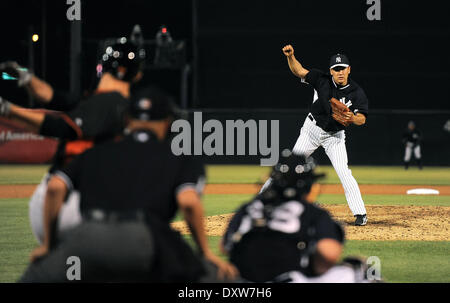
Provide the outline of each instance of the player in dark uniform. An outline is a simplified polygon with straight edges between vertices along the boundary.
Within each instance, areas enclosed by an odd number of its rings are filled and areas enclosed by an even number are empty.
[[[145,55],[133,43],[127,42],[125,38],[120,38],[117,43],[107,46],[101,60],[103,71],[96,91],[94,95],[82,101],[72,110],[66,113],[57,114],[28,111],[20,107],[0,99],[0,115],[10,119],[26,123],[29,130],[42,135],[59,138],[60,142],[50,171],[43,179],[30,200],[30,217],[32,229],[38,241],[42,243],[43,235],[42,220],[43,204],[48,180],[53,172],[67,164],[75,156],[96,144],[106,142],[121,134],[123,127],[123,111],[128,105],[128,100],[130,93],[130,84],[142,77],[142,71]],[[61,212],[61,231],[79,223],[81,218],[78,209],[79,198],[77,192],[73,192],[68,198],[68,202]]]
[[[422,160],[421,147],[422,135],[420,131],[416,127],[414,121],[410,121],[406,130],[403,135],[403,144],[405,145],[404,162],[404,166],[406,171],[409,167],[410,162],[412,153],[413,153],[417,163],[419,169],[422,169]]]
[[[294,48],[290,45],[283,47],[283,52],[287,59],[290,70],[296,76],[300,78],[302,82],[311,85],[314,89],[313,101],[310,107],[310,112],[305,119],[302,129],[293,149],[294,153],[309,156],[319,147],[323,147],[335,170],[343,186],[347,202],[355,218],[355,225],[360,226],[367,225],[367,214],[359,187],[348,166],[348,160],[345,139],[346,141],[345,127],[333,119],[330,98],[334,97],[350,109],[346,115],[347,122],[359,126],[365,124],[368,113],[368,100],[363,90],[354,80],[349,77],[351,68],[348,58],[342,54],[337,54],[331,57],[329,67],[329,74],[316,69],[309,70],[303,67],[294,55]],[[269,184],[269,180],[265,186]]]
[[[269,187],[250,202],[240,207],[230,222],[223,239],[223,248],[229,255],[230,260],[238,269],[242,278],[246,281],[255,282],[357,282],[357,277],[353,267],[345,265],[335,266],[341,256],[344,233],[340,225],[332,219],[326,211],[313,204],[319,191],[319,185],[314,182],[322,176],[314,173],[315,164],[313,159],[295,155],[286,150],[282,154],[279,163],[274,167],[271,175],[272,181]]]
[[[126,135],[122,140],[98,145],[79,156],[68,165],[56,171],[50,181],[46,202],[45,243],[35,250],[31,256],[39,261],[32,263],[22,278],[21,282],[67,282],[66,273],[67,268],[66,261],[69,256],[78,256],[81,261],[81,282],[105,281],[196,282],[205,274],[205,268],[178,233],[170,229],[170,223],[178,209],[182,211],[203,256],[218,267],[221,274],[232,277],[237,273],[234,267],[214,255],[208,247],[203,224],[203,211],[200,198],[205,180],[204,166],[199,159],[192,156],[175,156],[171,149],[170,140],[165,140],[173,114],[166,96],[157,90],[146,90],[132,98]],[[68,233],[54,249],[50,251],[52,240],[51,227],[68,191],[78,189],[81,197],[80,206],[84,221]]]

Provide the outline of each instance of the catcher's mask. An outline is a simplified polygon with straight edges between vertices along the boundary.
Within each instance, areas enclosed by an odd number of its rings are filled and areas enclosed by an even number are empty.
[[[324,174],[315,174],[316,163],[312,157],[306,157],[302,155],[295,155],[289,150],[286,149],[282,151],[280,160],[273,168],[271,175],[272,181],[267,190],[262,193],[263,199],[273,200],[270,198],[293,199],[300,199],[305,194],[309,193],[313,184],[319,179],[325,176]]]
[[[124,37],[116,39],[115,43],[105,45],[103,54],[102,53],[98,67],[101,67],[101,71],[97,70],[98,74],[100,75],[106,72],[110,73],[116,78],[123,81],[132,82],[139,71],[143,71],[146,54],[144,49],[139,47],[134,43],[129,41]]]

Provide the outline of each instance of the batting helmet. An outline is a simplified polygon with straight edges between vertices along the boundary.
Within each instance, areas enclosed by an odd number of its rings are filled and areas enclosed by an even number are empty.
[[[101,56],[99,66],[101,70],[96,71],[100,74],[107,72],[112,74],[117,79],[130,82],[135,78],[139,71],[143,70],[146,55],[144,49],[129,41],[124,37],[118,39],[115,43],[107,43],[104,48],[104,51]]]
[[[278,163],[273,168],[271,175],[272,180],[270,186],[262,193],[263,197],[269,200],[276,198],[275,200],[292,199],[299,199],[304,194],[309,192],[316,180],[325,176],[324,174],[315,174],[316,163],[312,157],[305,157],[301,155],[294,155],[291,151],[286,149],[281,153],[281,157]]]

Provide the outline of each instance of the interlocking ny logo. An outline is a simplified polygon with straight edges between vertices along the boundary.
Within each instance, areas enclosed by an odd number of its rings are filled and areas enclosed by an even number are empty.
[[[348,107],[350,107],[352,104],[351,100],[348,100],[346,103],[345,99],[347,98],[344,97],[339,100],[339,101],[344,104]]]
[[[341,57],[337,57],[336,60],[336,62],[340,63],[341,61]]]

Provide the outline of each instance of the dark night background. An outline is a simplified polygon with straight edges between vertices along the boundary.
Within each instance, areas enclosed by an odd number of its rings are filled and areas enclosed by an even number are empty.
[[[350,164],[399,164],[401,160],[401,134],[409,120],[414,119],[424,134],[424,163],[431,165],[450,165],[449,160],[441,156],[450,153],[449,134],[443,130],[443,125],[450,117],[450,96],[447,82],[450,75],[450,57],[447,46],[450,36],[449,8],[447,2],[434,0],[413,2],[404,0],[381,0],[381,21],[367,21],[366,12],[369,7],[365,0],[341,1],[294,1],[211,1],[201,0],[179,1],[170,0],[158,1],[129,0],[125,1],[86,1],[82,2],[82,32],[81,85],[83,93],[94,88],[97,44],[101,38],[128,36],[134,24],[141,24],[145,40],[153,40],[160,25],[166,25],[175,40],[185,40],[187,60],[191,67],[188,92],[188,108],[209,109],[204,112],[216,119],[230,119],[230,112],[234,119],[279,119],[282,132],[281,144],[289,147],[293,145],[312,98],[312,89],[301,84],[289,71],[281,48],[288,43],[294,46],[297,59],[306,67],[327,70],[329,57],[338,52],[347,54],[352,64],[352,76],[364,89],[370,101],[370,115],[366,126],[349,128],[348,145]],[[42,37],[34,46],[35,72],[56,87],[70,90],[70,22],[66,18],[66,0],[1,1],[0,33],[2,41],[0,61],[13,60],[28,66],[28,45],[30,38],[30,26]],[[177,97],[180,93],[180,70],[153,70],[147,72],[144,83],[157,83]],[[13,100],[25,93],[15,88],[11,81],[1,81],[2,95]]]

